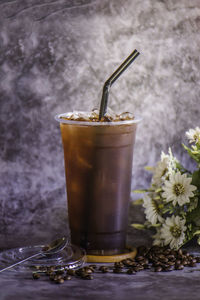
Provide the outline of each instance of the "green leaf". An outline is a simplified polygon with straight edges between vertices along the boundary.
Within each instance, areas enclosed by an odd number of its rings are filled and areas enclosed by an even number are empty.
[[[192,176],[192,184],[195,185],[199,190],[200,188],[200,170],[196,171],[195,171]]]
[[[198,204],[198,205],[192,212],[188,213],[186,218],[188,223],[193,222],[195,222],[199,220],[200,216],[200,200]]]
[[[200,235],[200,230],[197,230],[197,231],[192,234],[194,235]]]
[[[143,224],[139,224],[135,223],[130,225],[132,226],[132,227],[139,230],[144,229],[145,229],[145,226]]]
[[[184,148],[193,159],[199,164],[200,162],[200,151],[197,151],[196,153],[196,148],[197,150],[196,146],[195,149],[193,146],[193,150],[186,146],[187,145],[182,144],[182,145]],[[194,153],[195,151],[195,155]]]
[[[143,198],[132,201],[132,205],[142,205],[143,203],[143,199],[141,199]]]
[[[159,223],[155,224],[151,224],[151,228],[152,227],[156,228],[161,226],[161,224]]]
[[[143,168],[147,171],[148,171],[152,172],[154,168],[150,166],[146,166]]]
[[[162,188],[159,188],[155,190],[155,193],[159,193],[163,191]]]
[[[157,196],[152,199],[156,200],[160,200],[162,198],[159,196]]]
[[[133,190],[134,193],[141,193],[139,194],[144,193],[148,192],[148,189],[144,189],[142,190]]]

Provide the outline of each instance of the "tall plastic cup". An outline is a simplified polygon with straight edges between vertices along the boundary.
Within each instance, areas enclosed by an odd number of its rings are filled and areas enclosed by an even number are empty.
[[[109,255],[122,253],[126,246],[126,235],[131,186],[133,150],[137,124],[142,119],[138,118],[132,120],[112,122],[92,122],[67,120],[60,117],[66,114],[56,115],[56,120],[60,122],[61,131],[64,153],[68,207],[69,225],[71,233],[71,242],[86,249],[88,254],[105,255]]]

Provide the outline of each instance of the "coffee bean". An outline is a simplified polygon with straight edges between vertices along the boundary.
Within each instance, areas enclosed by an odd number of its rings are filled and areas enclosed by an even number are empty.
[[[93,278],[93,276],[89,274],[86,274],[84,275],[80,278],[87,280],[92,280]]]
[[[64,274],[64,270],[57,270],[54,272],[58,275],[60,275]]]
[[[184,266],[181,264],[177,265],[175,265],[175,270],[180,270],[184,269]]]
[[[168,265],[172,265],[171,266],[175,265],[175,261],[168,261]]]
[[[180,248],[178,251],[178,255],[182,256],[183,254],[183,252]]]
[[[71,276],[70,275],[66,275],[62,278],[65,280],[71,280]]]
[[[174,270],[174,267],[173,266],[166,266],[164,269],[165,273],[166,272]]]
[[[128,265],[126,266],[130,267],[134,267],[138,266],[138,262],[132,262]]]
[[[40,274],[36,273],[33,273],[32,275],[33,279],[39,279],[40,278]]]
[[[183,259],[182,262],[183,265],[186,266],[189,264],[189,261],[185,259]]]
[[[67,274],[73,276],[74,276],[76,272],[74,271],[76,270],[70,269],[68,271],[67,269]]]
[[[95,264],[91,264],[90,266],[89,264],[89,268],[93,268],[94,270],[98,268],[97,267]]]
[[[167,255],[165,256],[170,255],[170,249],[166,249],[163,253],[165,254],[163,255]]]
[[[195,257],[197,263],[200,263],[200,255],[199,257]]]
[[[143,261],[144,260],[144,256],[137,256],[135,260],[138,262]]]
[[[171,255],[167,255],[168,260],[171,261],[175,261],[176,260],[175,256],[170,254]]]
[[[144,258],[141,262],[140,260],[140,264],[143,265],[148,264],[149,263],[148,259]],[[132,262],[132,264],[133,264],[133,263]]]
[[[53,281],[54,281],[55,274],[52,273],[49,277],[50,280]]]
[[[167,257],[163,257],[159,259],[161,260],[160,261],[164,263],[167,263],[168,261]]]
[[[181,260],[176,260],[176,264],[181,264]]]
[[[122,273],[123,268],[122,270],[122,268],[114,268],[113,271],[113,273]]]
[[[196,267],[196,263],[192,262],[191,262],[187,265],[190,267]]]
[[[138,266],[136,267],[131,268],[136,272],[140,271],[140,267]]]
[[[144,264],[143,267],[145,269],[150,269],[152,267],[148,264]]]
[[[156,266],[158,267],[155,267],[154,271],[156,272],[160,272],[164,269],[160,266]]]
[[[105,266],[100,266],[99,268],[99,272],[100,270],[102,273],[106,273],[110,270],[107,269],[109,268]]]
[[[90,268],[88,268],[88,269],[84,271],[88,274],[92,274],[94,271]]]
[[[64,279],[62,278],[60,278],[54,281],[59,284],[60,284],[64,283]]]
[[[46,275],[49,276],[54,272],[48,270],[48,271],[45,272]]]
[[[135,274],[137,273],[132,269],[128,269],[126,273],[130,275]]]
[[[121,262],[115,262],[114,265],[114,267],[121,267],[122,268],[123,267],[123,263]],[[131,263],[133,263],[132,261]]]

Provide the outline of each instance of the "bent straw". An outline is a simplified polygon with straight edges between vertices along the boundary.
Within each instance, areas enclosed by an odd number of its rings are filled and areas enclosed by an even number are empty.
[[[106,81],[103,87],[103,90],[101,102],[99,116],[99,122],[105,114],[107,110],[107,105],[108,101],[109,91],[112,85],[118,78],[129,66],[137,57],[140,53],[135,49],[126,59],[117,69]]]

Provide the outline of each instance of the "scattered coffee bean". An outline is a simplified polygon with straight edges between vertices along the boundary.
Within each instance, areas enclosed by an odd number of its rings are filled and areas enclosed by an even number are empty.
[[[172,266],[176,264],[175,263],[174,261],[168,261],[168,265]]]
[[[174,270],[174,267],[172,266],[165,266],[165,268],[163,270],[166,272]]]
[[[71,276],[70,275],[66,275],[62,278],[65,280],[71,280]]]
[[[94,269],[94,270],[98,267],[94,264],[90,265],[89,266],[89,267]]]
[[[196,263],[195,263],[191,261],[188,265],[190,267],[196,267]]]
[[[144,264],[143,267],[145,269],[150,269],[152,267],[148,264]]]
[[[64,279],[62,278],[60,278],[54,281],[59,284],[60,284],[64,283]]]
[[[54,272],[58,275],[60,275],[64,274],[64,270],[57,270]]]
[[[128,269],[126,273],[130,275],[135,274],[137,273],[132,269]]]
[[[184,266],[181,264],[177,265],[175,265],[175,270],[180,270],[184,269]]]
[[[75,270],[73,269],[69,269],[68,271],[67,269],[67,274],[73,276],[75,275]]]
[[[117,267],[123,268],[121,267],[123,267],[123,263],[121,262],[115,262],[114,265],[114,267],[118,268]]]
[[[143,261],[144,260],[144,256],[137,256],[135,260],[138,262]]]
[[[107,269],[109,268],[105,266],[100,266],[99,268],[99,272],[100,270],[102,273],[106,273],[110,270]]]
[[[33,273],[32,275],[33,279],[39,279],[40,278],[40,274],[36,273]]]
[[[160,272],[164,269],[160,266],[156,266],[158,267],[155,267],[154,271],[156,272]]]
[[[52,273],[49,277],[50,280],[53,281],[54,281],[55,276],[56,275]]]
[[[89,274],[86,274],[81,277],[82,279],[91,280],[93,279],[93,276]]]
[[[148,269],[152,269],[156,272],[168,272],[174,270],[182,270],[186,267],[190,267],[195,268],[197,263],[200,263],[200,256],[196,257],[185,250],[180,249],[178,250],[174,250],[164,247],[154,246],[150,248],[144,246],[138,247],[138,248],[137,254],[135,258],[130,258],[114,263],[113,266],[101,265],[99,268],[96,264],[87,265],[76,270],[72,269],[68,269],[62,266],[58,266],[56,267],[52,266],[48,267],[36,266],[34,268],[35,272],[32,273],[33,279],[39,279],[41,274],[46,274],[50,280],[56,283],[64,283],[64,281],[71,280],[72,276],[76,276],[76,277],[81,279],[92,280],[93,278],[92,274],[96,272],[107,273],[112,270],[113,273],[120,274],[124,273],[130,275],[135,274],[140,271]]]
[[[122,273],[123,268],[122,270],[122,268],[114,268],[113,271],[113,273]]]

